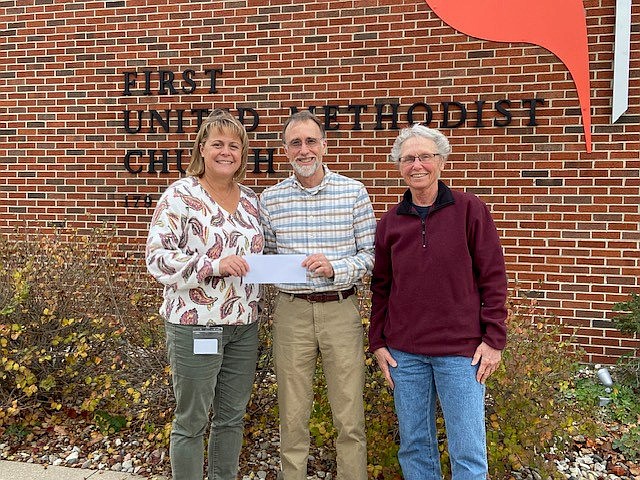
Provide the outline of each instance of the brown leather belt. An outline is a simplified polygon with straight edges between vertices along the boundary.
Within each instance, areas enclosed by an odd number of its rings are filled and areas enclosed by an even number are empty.
[[[295,293],[291,294],[293,297],[303,299],[308,301],[312,303],[317,302],[322,303],[327,302],[338,301],[347,298],[352,295],[356,293],[356,288],[357,287],[353,286],[347,290],[339,291],[322,292],[312,293]]]

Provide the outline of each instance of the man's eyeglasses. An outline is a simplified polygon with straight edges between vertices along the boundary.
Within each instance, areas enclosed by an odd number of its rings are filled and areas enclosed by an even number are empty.
[[[312,148],[316,147],[321,144],[322,139],[311,137],[307,137],[309,138],[304,139],[304,143],[308,148]],[[298,149],[302,148],[303,140],[299,139],[295,139],[287,143],[286,146],[294,149]]]
[[[442,155],[438,153],[424,153],[419,155],[407,155],[399,158],[399,162],[404,165],[408,165],[414,163],[417,158],[422,164],[427,164],[437,159],[435,158]]]

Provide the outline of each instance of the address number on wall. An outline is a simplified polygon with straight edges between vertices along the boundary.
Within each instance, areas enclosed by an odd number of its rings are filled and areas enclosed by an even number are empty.
[[[153,203],[153,197],[149,194],[144,195],[142,194],[124,194],[124,208],[150,208]]]

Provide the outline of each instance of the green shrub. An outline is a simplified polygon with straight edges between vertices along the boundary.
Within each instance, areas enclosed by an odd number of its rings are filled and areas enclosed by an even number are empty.
[[[632,293],[627,301],[616,303],[613,307],[613,312],[622,312],[612,318],[617,329],[622,332],[636,335],[640,334],[640,295]],[[640,358],[634,358],[630,356],[624,356],[618,362],[616,371],[619,378],[622,382],[631,386],[637,394],[640,394]]]
[[[272,349],[271,322],[273,303],[276,292],[271,286],[266,286],[263,291],[263,300],[261,304],[261,322],[259,328],[259,336],[260,340],[255,382],[251,398],[248,405],[245,417],[245,443],[250,444],[253,437],[260,439],[265,432],[277,427],[278,411],[277,407],[276,394],[277,387],[273,367]]]
[[[131,431],[146,436],[150,449],[168,445],[173,403],[165,354],[163,324],[156,314],[161,298],[156,285],[146,274],[137,276],[127,270],[112,233],[102,232],[86,237],[67,232],[57,236],[13,236],[0,238],[0,434],[28,440],[32,430],[56,416],[92,418],[96,429],[106,433]],[[571,444],[570,436],[592,427],[589,420],[594,402],[586,402],[586,386],[574,384],[580,353],[560,339],[559,327],[535,314],[535,305],[512,302],[507,323],[509,339],[501,367],[487,383],[487,423],[490,472],[494,479],[509,478],[512,471],[527,467],[554,477],[552,455],[560,455]],[[372,356],[366,354],[365,409],[368,445],[369,478],[400,480],[401,476],[397,455],[399,439],[392,394]],[[266,288],[259,359],[254,392],[247,413],[246,443],[262,438],[278,426],[278,413],[271,352],[271,323],[274,289]],[[329,470],[335,466],[334,429],[322,374],[319,368],[314,389],[314,406],[310,423],[314,452],[321,452]],[[632,449],[638,437],[637,429],[632,429],[619,440],[619,450]],[[438,419],[444,473],[449,473],[443,422]],[[370,300],[367,292],[360,295],[364,331],[368,326]],[[619,397],[622,412],[634,413],[621,393]]]
[[[640,426],[636,424],[630,428],[627,432],[623,433],[620,438],[614,439],[612,446],[623,454],[629,460],[637,462],[640,458]]]
[[[625,312],[613,317],[613,322],[620,331],[627,333],[640,333],[640,295],[632,293],[628,301],[616,303],[613,307],[613,312]]]
[[[619,359],[615,368],[616,381],[613,392],[611,406],[619,417],[621,422],[626,422],[629,428],[622,436],[614,441],[613,446],[631,460],[636,461],[640,459],[640,358],[634,358],[627,354]],[[613,317],[614,324],[622,332],[638,335],[640,334],[640,295],[633,293],[626,302],[619,302],[614,305],[613,311],[622,313]],[[622,386],[617,389],[616,385]]]
[[[599,412],[606,420],[614,422],[619,422],[623,424],[631,424],[637,422],[640,417],[640,405],[637,394],[634,389],[627,385],[618,381],[617,368],[614,380],[614,384],[609,390],[604,386],[592,375],[586,376],[576,381],[575,392],[576,398],[580,403],[584,403],[594,407],[600,407],[600,398],[607,398],[609,402],[599,408]]]
[[[619,451],[628,459],[634,461],[640,459],[640,404],[637,391],[633,386],[625,384],[624,377],[620,377],[619,366],[611,367],[614,386],[607,388],[601,384],[596,377],[595,372],[586,371],[576,383],[574,394],[577,401],[583,403],[597,407],[600,418],[605,422],[616,424],[619,433],[612,443],[613,448]],[[601,403],[601,399],[606,398],[606,402]]]
[[[101,430],[111,431],[116,428],[146,428],[153,422],[170,422],[167,405],[158,405],[157,398],[167,398],[168,380],[162,338],[162,326],[155,316],[155,293],[147,292],[135,283],[136,278],[124,274],[121,255],[116,252],[113,233],[98,232],[88,237],[69,232],[59,232],[57,236],[23,235],[18,233],[0,238],[0,433],[7,428],[27,430],[42,424],[55,415],[84,415],[92,418]],[[165,424],[153,431],[154,440],[167,443]]]
[[[616,362],[615,371],[616,377],[619,383],[629,386],[637,395],[640,395],[640,358],[635,358],[629,355],[624,355]]]
[[[383,375],[373,355],[367,353],[365,361],[365,384],[364,397],[365,419],[367,431],[368,465],[369,478],[391,480],[402,479],[401,471],[397,457],[399,445],[399,431],[393,403],[393,391],[389,388]],[[359,297],[360,307],[365,333],[368,331],[371,302],[370,294],[367,287]],[[365,351],[368,351],[368,337],[365,336]]]
[[[511,301],[508,321],[508,342],[500,368],[488,380],[487,436],[490,471],[493,478],[508,478],[511,471],[517,471],[524,468],[543,473],[552,478],[562,478],[548,458],[553,455],[561,455],[571,444],[571,437],[579,433],[591,433],[596,428],[591,420],[594,410],[593,406],[572,398],[581,352],[574,349],[569,341],[560,341],[560,327],[548,319],[537,316],[535,302],[521,302]]]

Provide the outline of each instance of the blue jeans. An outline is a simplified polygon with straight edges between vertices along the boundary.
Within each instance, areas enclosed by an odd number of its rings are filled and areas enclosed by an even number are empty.
[[[399,366],[389,369],[395,386],[394,391],[395,408],[400,428],[400,445],[398,456],[405,480],[442,480],[435,417],[436,411],[436,394],[439,400],[444,418],[451,464],[452,480],[485,480],[488,472],[486,449],[485,413],[484,404],[485,386],[476,380],[477,365],[471,367],[471,358],[459,356],[432,357],[407,353],[393,349],[388,349]]]
[[[224,325],[219,355],[194,355],[192,333],[194,326],[165,323],[168,355],[172,371],[173,388],[176,401],[175,418],[173,422],[170,443],[170,455],[173,480],[201,480],[204,476],[204,437],[207,427],[211,424],[208,446],[208,480],[233,480],[237,478],[239,457],[243,439],[243,419],[252,390],[257,359],[258,339],[258,322],[248,325]],[[214,414],[210,422],[210,411]]]

